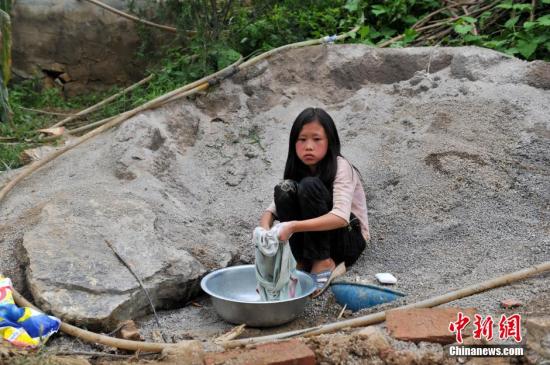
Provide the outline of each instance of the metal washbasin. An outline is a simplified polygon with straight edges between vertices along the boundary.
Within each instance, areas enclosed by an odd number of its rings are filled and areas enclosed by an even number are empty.
[[[239,265],[214,271],[206,275],[201,281],[201,289],[211,296],[212,302],[216,311],[224,320],[236,324],[245,324],[252,327],[268,327],[280,325],[289,322],[302,312],[309,297],[316,289],[312,277],[305,272],[297,271],[301,289],[296,298],[278,301],[261,301],[260,295],[256,291],[257,284],[254,265]]]

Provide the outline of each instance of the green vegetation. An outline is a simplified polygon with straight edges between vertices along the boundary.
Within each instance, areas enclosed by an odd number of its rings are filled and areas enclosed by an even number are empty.
[[[148,2],[141,8],[132,0],[127,0],[132,12],[151,21],[174,26],[178,29],[177,37],[143,25],[137,26],[143,44],[136,52],[138,57],[147,60],[158,60],[146,71],[155,75],[151,82],[127,95],[121,97],[101,110],[67,126],[69,129],[105,118],[135,107],[176,88],[214,72],[236,61],[241,55],[247,57],[286,44],[348,31],[357,25],[360,29],[347,41],[375,46],[403,47],[408,46],[452,46],[475,45],[492,49],[527,60],[541,59],[550,61],[550,0],[524,1],[507,0],[464,2],[460,6],[446,1],[424,0],[251,0],[238,2],[231,0],[171,0]],[[45,110],[51,112],[74,113],[96,103],[119,89],[66,100],[58,88],[43,90],[39,79],[11,86],[9,103],[13,112],[11,122],[0,124],[0,170],[21,166],[20,151],[40,144],[43,140],[37,129],[53,125],[63,117],[32,112],[21,107]],[[7,0],[0,0],[0,7],[11,2]],[[159,39],[164,43],[162,47],[158,47]]]

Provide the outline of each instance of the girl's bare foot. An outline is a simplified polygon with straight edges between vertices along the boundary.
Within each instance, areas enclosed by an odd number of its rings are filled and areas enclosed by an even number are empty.
[[[322,260],[314,261],[312,266],[311,271],[312,274],[316,274],[327,270],[331,270],[332,271],[337,266],[332,258]]]

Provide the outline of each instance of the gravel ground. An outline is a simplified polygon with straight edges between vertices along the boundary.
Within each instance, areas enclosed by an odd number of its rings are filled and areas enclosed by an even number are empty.
[[[305,106],[323,106],[336,120],[343,146],[343,154],[359,168],[365,184],[372,238],[360,260],[351,268],[343,279],[373,281],[377,272],[390,272],[399,279],[395,288],[407,294],[401,301],[344,316],[348,318],[422,300],[550,260],[550,90],[550,65],[541,61],[529,63],[477,48],[423,48],[378,50],[356,45],[310,47],[286,52],[236,75],[209,93],[147,114],[160,123],[174,115],[191,114],[199,120],[196,140],[178,152],[185,158],[183,165],[163,173],[162,180],[194,182],[198,201],[208,201],[208,225],[227,231],[237,252],[231,263],[252,263],[253,253],[248,238],[283,171],[288,134],[293,119]],[[33,222],[33,194],[47,194],[60,184],[44,185],[46,171],[12,192],[8,202],[0,207],[0,260],[4,273],[13,277],[15,284],[25,289],[25,258],[16,258],[17,245],[22,243],[23,233]],[[172,339],[210,339],[234,327],[218,318],[207,298],[201,297],[192,305],[159,313],[165,333]],[[476,307],[481,315],[500,314],[499,300],[513,297],[529,304],[517,312],[550,314],[538,298],[549,298],[549,273],[449,303],[453,306]],[[243,336],[256,336],[335,321],[341,309],[329,292],[307,304],[305,311],[293,323],[268,330],[247,329]],[[95,158],[106,158],[105,153],[92,154],[92,150],[116,143],[112,132],[91,145],[79,147]],[[147,339],[154,339],[155,321],[150,316],[137,319]],[[227,142],[244,135],[249,143]],[[196,228],[205,223],[199,220],[189,224]],[[188,131],[171,131],[185,137]]]

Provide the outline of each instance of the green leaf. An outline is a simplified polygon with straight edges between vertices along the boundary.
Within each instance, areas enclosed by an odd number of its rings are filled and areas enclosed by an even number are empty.
[[[513,1],[511,0],[507,0],[496,6],[497,8],[508,9],[512,9],[513,5]]]
[[[514,48],[509,48],[504,50],[504,53],[511,55],[514,55],[519,52],[517,48],[513,47]]]
[[[521,12],[525,11],[527,12],[531,11],[532,7],[530,4],[514,4],[512,8]]]
[[[517,17],[510,18],[504,25],[505,28],[509,29],[513,28],[519,19],[519,16],[515,16]]]
[[[374,39],[380,37],[382,34],[374,28],[373,27],[370,31],[370,39]]]
[[[376,45],[374,44],[376,43],[372,42],[372,40],[367,38],[368,39],[366,39],[362,41],[361,42],[361,43],[366,44],[372,46]]]
[[[369,33],[370,31],[370,27],[367,25],[360,27],[359,31],[358,32],[361,38],[361,39],[365,39]]]
[[[404,43],[408,43],[412,41],[416,38],[417,34],[417,32],[413,29],[410,28],[405,30],[404,35],[403,41]]]
[[[376,16],[378,16],[382,14],[387,13],[387,10],[385,6],[381,5],[373,5],[372,8],[372,13]]]
[[[383,27],[380,32],[384,37],[391,37],[397,33],[398,32],[394,29],[386,27]]]
[[[453,29],[454,29],[455,32],[459,34],[466,34],[470,32],[473,28],[473,26],[468,24],[455,24]]]
[[[542,3],[546,4],[550,4],[550,0],[542,0]]]
[[[419,19],[409,14],[407,14],[404,18],[403,16],[403,21],[407,24],[413,24],[417,22],[418,20]]]
[[[461,16],[460,18],[467,22],[472,24],[477,22],[477,19],[474,18],[469,16]]]
[[[523,56],[527,59],[528,58],[534,53],[537,48],[538,44],[537,42],[531,41],[531,42],[523,40],[519,40],[517,43],[516,47],[521,54]]]
[[[344,8],[348,10],[350,12],[354,12],[358,10],[359,9],[359,5],[361,0],[348,0],[344,6]]]
[[[470,34],[466,34],[463,39],[464,39],[465,42],[472,43],[477,43],[482,40],[482,37],[478,35]]]
[[[537,20],[537,22],[541,25],[546,26],[550,26],[550,15],[544,15],[546,16],[539,17]]]
[[[538,24],[537,22],[526,21],[523,25],[524,29],[528,30],[532,28]]]

